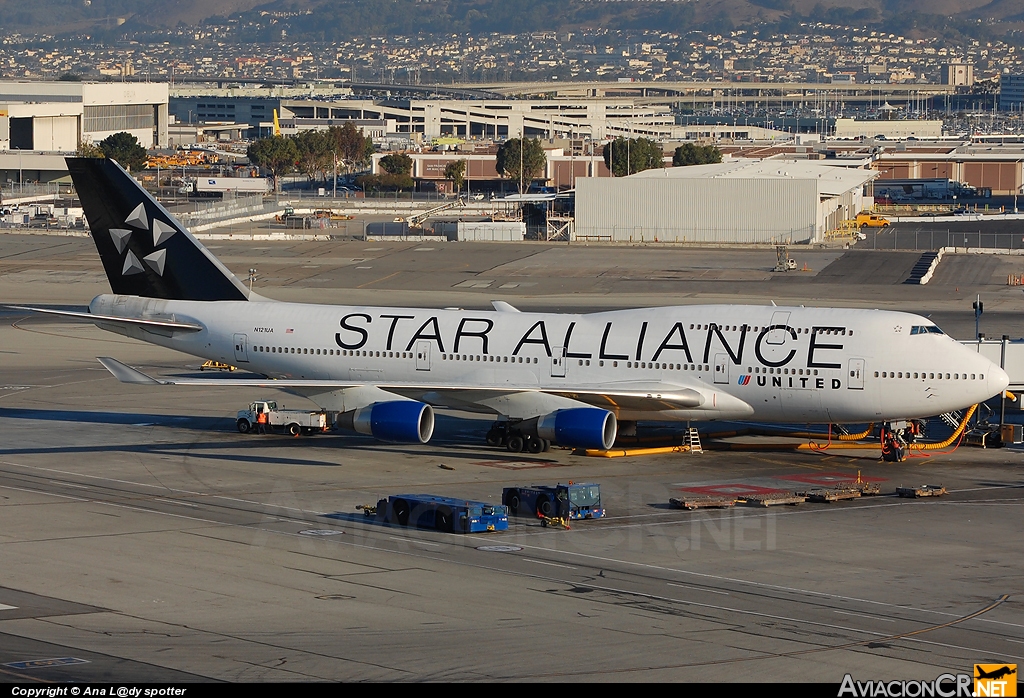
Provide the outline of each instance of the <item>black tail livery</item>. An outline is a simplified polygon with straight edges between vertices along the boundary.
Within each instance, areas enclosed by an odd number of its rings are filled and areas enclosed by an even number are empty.
[[[109,159],[87,158],[65,158],[113,293],[171,300],[242,301],[249,299],[245,286],[187,231],[117,163]]]

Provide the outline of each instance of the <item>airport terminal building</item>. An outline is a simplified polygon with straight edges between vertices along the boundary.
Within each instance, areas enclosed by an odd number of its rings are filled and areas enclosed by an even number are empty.
[[[631,242],[750,243],[811,243],[820,241],[826,232],[834,230],[866,207],[864,186],[879,174],[870,170],[834,166],[805,161],[765,160],[655,169],[621,178],[583,178],[576,180],[576,240]]]

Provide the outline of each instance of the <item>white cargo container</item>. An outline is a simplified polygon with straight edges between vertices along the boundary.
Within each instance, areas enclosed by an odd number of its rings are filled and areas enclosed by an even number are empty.
[[[195,182],[195,192],[221,193],[228,192],[255,193],[264,194],[270,192],[269,180],[265,178],[247,177],[198,177]]]
[[[524,241],[526,230],[526,223],[519,221],[458,221],[457,226],[457,240],[462,241]]]

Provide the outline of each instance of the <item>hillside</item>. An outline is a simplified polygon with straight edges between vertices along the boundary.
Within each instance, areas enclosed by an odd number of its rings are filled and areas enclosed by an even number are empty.
[[[604,2],[587,0],[431,0],[282,0],[268,3],[262,0],[35,0],[0,0],[1,24],[10,31],[65,33],[88,31],[109,34],[161,29],[236,16],[250,27],[245,40],[270,40],[284,29],[290,39],[335,40],[361,35],[490,32],[513,33],[592,28],[683,32],[698,29],[723,30],[771,24],[781,30],[791,29],[795,22],[809,19],[839,24],[867,25],[888,31],[980,35],[1000,34],[1010,28],[1010,22],[1024,20],[1024,0],[693,0],[689,2]]]

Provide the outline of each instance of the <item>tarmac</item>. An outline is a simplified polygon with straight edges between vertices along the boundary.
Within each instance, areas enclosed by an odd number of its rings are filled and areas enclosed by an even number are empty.
[[[968,448],[886,465],[872,452],[713,452],[604,459],[558,450],[534,456],[487,448],[482,440],[490,421],[478,415],[439,411],[436,435],[428,446],[392,445],[345,433],[303,437],[241,435],[234,430],[234,413],[257,396],[235,388],[155,388],[118,384],[94,358],[108,355],[157,375],[195,372],[200,361],[77,323],[5,310],[0,332],[0,679],[7,682],[378,681],[812,681],[933,679],[944,672],[971,673],[973,664],[1024,661],[1024,579],[1021,575],[1024,479],[1021,450]],[[773,273],[775,250],[469,243],[424,245],[351,242],[218,243],[210,249],[243,279],[256,266],[255,289],[268,297],[315,302],[482,307],[499,298],[524,309],[573,310],[693,303],[742,302],[895,308],[928,314],[955,337],[974,335],[972,302],[979,292],[987,304],[981,329],[992,336],[1024,334],[1022,289],[1005,285],[1007,273],[1021,273],[1015,258],[948,255],[927,287],[903,285],[917,253],[790,248],[803,272]],[[416,491],[499,503],[503,486],[571,481],[600,482],[608,518],[557,529],[515,516],[506,534],[457,535],[378,524],[355,509],[390,494]],[[0,302],[80,307],[108,288],[90,239],[0,234]],[[686,494],[759,494],[857,479],[878,482],[882,495],[829,504],[688,511],[669,509],[668,499]],[[950,494],[936,499],[897,499],[897,485],[944,484]],[[297,408],[306,401],[271,391],[266,396]]]

